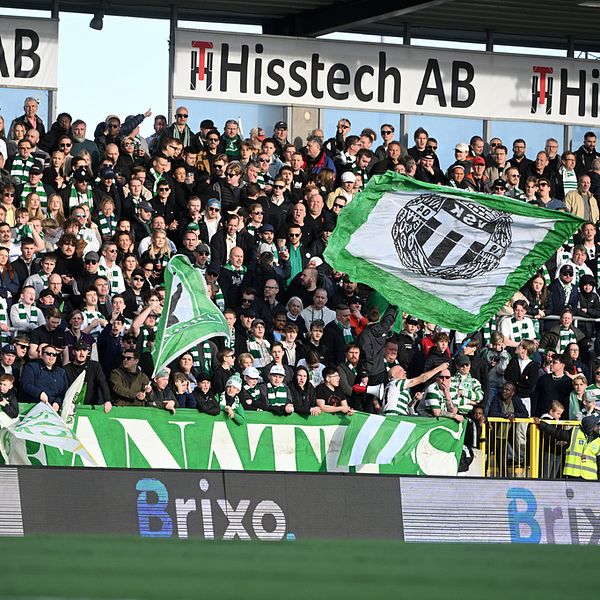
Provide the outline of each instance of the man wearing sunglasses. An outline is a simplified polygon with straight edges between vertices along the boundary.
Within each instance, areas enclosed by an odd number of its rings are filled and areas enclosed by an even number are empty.
[[[178,140],[185,146],[190,146],[193,140],[194,134],[188,124],[189,114],[187,107],[183,106],[178,106],[175,111],[175,120],[172,124],[161,131],[161,141],[157,144],[159,148],[163,139],[170,138]]]
[[[439,417],[441,416],[455,419],[455,420],[462,423],[463,417],[459,413],[457,408],[458,400],[458,390],[451,385],[451,375],[447,367],[436,374],[435,382],[428,386],[423,399],[419,404],[418,411],[422,416]]]
[[[49,344],[41,346],[39,359],[28,363],[24,366],[21,379],[22,401],[30,403],[44,402],[51,405],[54,410],[58,411],[68,387],[68,380],[64,370],[57,362],[61,354],[61,350]]]
[[[139,353],[135,350],[127,349],[123,351],[122,364],[111,372],[109,384],[114,402],[117,406],[145,406],[146,395],[152,391],[149,378],[139,369]]]

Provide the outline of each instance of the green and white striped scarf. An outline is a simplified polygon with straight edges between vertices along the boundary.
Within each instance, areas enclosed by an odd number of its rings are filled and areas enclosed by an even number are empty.
[[[562,166],[558,171],[562,174],[563,180],[563,187],[565,195],[570,191],[577,189],[577,176],[574,170],[568,170]]]
[[[95,319],[102,319],[105,317],[97,310],[90,310],[84,307],[83,314],[86,319],[87,319],[87,323],[86,327]],[[102,327],[99,323],[94,329],[89,332],[96,340],[102,329]]]
[[[523,336],[528,332],[528,321],[524,320],[520,321],[513,317],[511,317],[512,331],[512,339],[516,342],[520,342],[524,339],[527,339]]]
[[[117,219],[115,215],[105,216],[102,211],[98,211],[98,224],[101,236],[103,237],[111,237],[115,235],[117,223]]]
[[[226,392],[222,392],[216,396],[216,400],[219,404],[222,410],[227,406],[226,399]],[[233,402],[230,406],[234,410],[238,409],[240,405],[239,395],[236,395]]]
[[[107,278],[109,282],[111,290],[111,293],[118,293],[118,289],[120,281],[119,274],[119,268],[116,266],[109,268],[105,265],[100,264],[98,268],[98,273],[99,275]]]
[[[222,313],[225,309],[225,302],[224,295],[221,289],[219,288],[217,292],[215,293],[215,297],[214,302]]]
[[[563,353],[570,342],[571,343],[577,341],[576,337],[574,333],[571,329],[565,329],[561,328],[559,334],[559,341],[557,349],[558,353]]]
[[[491,344],[491,337],[493,333],[497,330],[497,322],[495,317],[484,324],[482,330],[484,345]]]
[[[345,364],[348,369],[354,376],[357,376],[357,369],[347,361],[345,361]]]
[[[343,336],[345,344],[349,344],[355,340],[354,336],[352,334],[351,327],[349,326],[345,328],[340,322],[336,320],[335,323],[338,328],[343,334]]]
[[[48,198],[43,184],[41,179],[35,187],[31,185],[28,181],[24,184],[23,189],[20,196],[20,202],[22,207],[25,207],[25,202],[27,195],[31,193],[35,193],[39,196],[40,200],[40,207],[43,212],[47,213],[48,202]]]
[[[271,346],[267,340],[263,339],[262,343],[257,342],[253,336],[248,337],[247,345],[248,351],[253,357],[255,361],[255,366],[264,367],[271,359],[269,351]]]
[[[257,386],[251,387],[253,388],[250,387],[246,384],[244,384],[243,388],[252,398],[255,402],[259,397],[260,395],[260,391]]]
[[[267,383],[266,387],[267,393],[267,397],[268,401],[271,406],[278,406],[285,405],[288,399],[287,394],[287,390],[285,385],[275,387],[271,383]]]
[[[28,182],[29,176],[29,172],[31,168],[36,162],[34,158],[30,156],[25,162],[20,156],[16,156],[13,161],[10,172],[11,178],[17,178],[20,184],[24,184]]]
[[[157,195],[157,190],[158,186],[161,181],[165,180],[164,176],[157,173],[154,168],[150,168],[149,172],[152,177],[153,181],[153,194]]]
[[[24,237],[32,237],[32,232],[31,227],[28,223],[24,223],[26,224],[20,226],[16,229],[14,239],[15,243],[19,243]]]
[[[17,306],[18,316],[20,320],[25,321],[29,324],[39,324],[39,312],[37,308],[32,304],[29,308],[20,301]]]
[[[235,343],[236,335],[235,326],[234,328],[230,330],[229,336],[226,337],[224,343],[226,347],[231,349],[235,349]]]
[[[8,325],[8,312],[5,299],[0,299],[0,323]],[[2,345],[9,343],[11,339],[11,335],[9,331],[0,330],[0,341]]]
[[[88,206],[88,208],[92,209],[93,201],[93,195],[91,190],[89,186],[87,188],[85,194],[79,194],[73,184],[70,190],[68,206],[69,211],[70,211],[77,206],[84,204]]]
[[[191,354],[193,359],[193,367],[200,369],[206,374],[212,377],[212,352],[210,344],[207,342],[202,342],[202,359],[200,359],[200,354],[197,346],[189,350]]]

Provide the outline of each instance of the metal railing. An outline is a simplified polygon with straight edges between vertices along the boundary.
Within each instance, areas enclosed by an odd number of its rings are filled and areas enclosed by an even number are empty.
[[[531,418],[520,418],[510,419],[491,417],[487,421],[487,427],[483,427],[482,440],[482,450],[484,458],[482,462],[483,477],[492,478],[530,478],[561,479],[564,460],[564,452],[568,444],[541,432]],[[545,421],[552,425],[565,429],[580,427],[580,421]]]

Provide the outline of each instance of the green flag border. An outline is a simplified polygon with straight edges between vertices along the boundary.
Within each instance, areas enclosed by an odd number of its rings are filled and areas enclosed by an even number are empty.
[[[206,282],[201,272],[193,266],[186,255],[177,254],[171,258],[165,270],[166,303],[162,310],[157,327],[155,342],[151,352],[154,363],[153,377],[166,365],[178,356],[194,346],[211,338],[229,334],[229,326],[224,316],[218,308],[207,296]],[[215,314],[221,322],[221,328],[218,332],[213,331],[196,339],[190,343],[177,345],[173,338],[165,342],[165,335],[167,327],[167,320],[170,308],[172,296],[173,271],[178,275],[185,287],[191,290],[196,289],[196,294],[190,293],[194,313],[202,311],[198,294],[205,296],[210,303],[214,305]],[[189,278],[197,278],[198,285],[193,285]],[[197,289],[199,284],[202,289]],[[182,263],[181,267],[176,263]],[[194,318],[192,313],[190,319]]]
[[[415,316],[438,325],[467,333],[481,328],[541,267],[548,259],[585,221],[569,213],[541,208],[512,199],[421,182],[407,176],[388,171],[384,174],[374,176],[365,188],[342,212],[324,253],[324,258],[335,270],[348,274],[353,282],[363,283],[380,292],[390,303]],[[436,297],[437,307],[425,314],[421,309],[431,303],[431,295],[387,272],[364,259],[352,255],[347,249],[351,237],[366,221],[386,192],[427,190],[459,196],[479,203],[489,208],[527,217],[537,216],[555,221],[555,226],[524,258],[521,263],[508,277],[505,284],[498,287],[491,299],[483,305],[477,315],[461,309],[441,298]]]

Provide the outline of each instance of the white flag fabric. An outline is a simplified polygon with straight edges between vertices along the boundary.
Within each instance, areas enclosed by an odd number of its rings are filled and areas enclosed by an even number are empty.
[[[49,404],[40,402],[36,405],[16,423],[7,428],[0,439],[4,447],[11,443],[7,436],[21,440],[34,441],[49,446],[55,447],[78,455],[92,464],[97,466],[97,462],[84,447],[75,434]],[[2,452],[6,457],[11,452]]]
[[[477,330],[498,311],[513,295],[583,223],[581,219],[563,212],[547,210],[516,200],[423,183],[399,174],[389,172],[372,179],[365,190],[342,212],[325,252],[325,258],[334,269],[348,274],[352,280],[369,285],[402,310],[430,322],[464,332]]]

